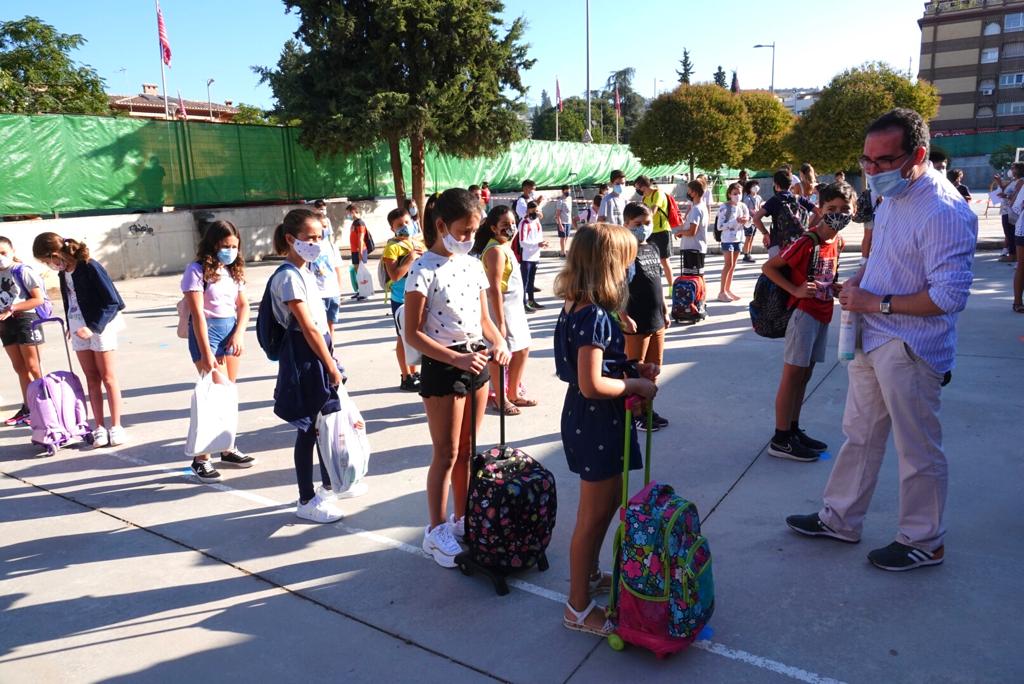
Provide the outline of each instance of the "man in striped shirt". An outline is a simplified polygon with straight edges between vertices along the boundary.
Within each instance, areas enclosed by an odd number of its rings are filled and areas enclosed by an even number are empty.
[[[900,571],[943,562],[944,512],[948,479],[946,459],[941,447],[940,389],[949,379],[955,356],[957,315],[965,307],[972,281],[972,264],[977,238],[977,217],[941,174],[928,166],[929,132],[926,122],[913,110],[896,109],[878,118],[868,129],[860,162],[874,197],[885,197],[875,214],[872,252],[864,267],[842,287],[839,300],[844,310],[859,313],[861,344],[849,366],[849,386],[843,421],[846,441],[839,454],[823,496],[824,506],[817,514],[788,516],[787,524],[798,533],[857,543],[886,449],[889,432],[893,433],[899,464],[900,486],[898,535],[892,544],[869,552],[868,559],[883,570]]]

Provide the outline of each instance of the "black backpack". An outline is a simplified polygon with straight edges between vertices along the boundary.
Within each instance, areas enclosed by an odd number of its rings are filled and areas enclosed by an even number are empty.
[[[259,345],[263,350],[270,361],[278,361],[286,330],[275,318],[273,311],[271,288],[275,276],[287,268],[298,269],[292,263],[286,262],[277,268],[268,281],[259,306],[256,322],[256,334]]]
[[[760,336],[768,338],[781,338],[785,336],[789,320],[795,307],[789,305],[790,294],[765,275],[761,274],[756,282],[753,298],[748,307],[753,329]],[[808,266],[807,278],[813,277],[819,259],[821,239],[817,233],[808,231],[805,235],[811,239],[814,246]],[[788,266],[783,272],[789,277]],[[838,261],[836,271],[838,274]]]
[[[810,213],[799,201],[795,196],[789,199],[780,199],[780,209],[773,218],[773,224],[776,220],[779,225],[772,230],[779,236],[781,247],[785,247],[798,239],[807,231],[810,219]]]

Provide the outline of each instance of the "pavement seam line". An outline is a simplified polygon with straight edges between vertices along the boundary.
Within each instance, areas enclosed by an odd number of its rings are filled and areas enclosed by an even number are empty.
[[[250,571],[234,563],[205,550],[200,549],[162,533],[137,524],[101,508],[96,507],[67,495],[34,483],[6,471],[0,471],[2,475],[11,478],[45,493],[53,495],[86,509],[99,513],[133,528],[153,535],[180,547],[199,554],[209,559],[222,564],[290,595],[362,625],[384,635],[498,682],[508,683],[507,680],[420,643],[412,639],[390,631],[291,588],[267,578],[261,574]],[[247,494],[221,485],[218,489],[234,494]],[[130,462],[138,463],[138,459],[126,458],[119,454],[112,454]],[[241,497],[251,501],[251,495]],[[272,502],[276,505],[283,506],[277,502]]]

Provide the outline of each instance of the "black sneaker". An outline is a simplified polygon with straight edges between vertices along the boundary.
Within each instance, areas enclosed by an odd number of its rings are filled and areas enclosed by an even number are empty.
[[[527,314],[534,313],[539,309],[534,302],[528,302],[524,304],[524,309]]]
[[[29,421],[29,411],[26,405],[23,404],[17,413],[4,421],[5,426],[12,426],[28,425]]]
[[[749,254],[745,254],[742,260],[745,263],[756,263],[756,260]]]
[[[220,459],[221,463],[234,466],[240,468],[250,468],[255,464],[256,458],[245,454],[236,449],[221,452]]]
[[[221,475],[214,467],[209,459],[205,460],[192,460],[191,468],[195,476],[202,482],[216,482],[220,480]]]
[[[770,442],[767,450],[770,455],[780,458],[804,462],[812,462],[818,460],[819,454],[811,450],[805,446],[797,439],[791,435],[782,441],[777,441],[774,437]]]
[[[647,424],[646,417],[638,417],[634,419],[634,425],[635,429],[639,432],[647,432],[648,428]],[[661,430],[657,423],[652,423],[650,430],[652,433]]]
[[[542,309],[546,307],[536,301],[531,299],[528,304],[534,309]]]
[[[852,539],[841,535],[830,528],[821,521],[817,513],[808,515],[791,515],[786,518],[786,524],[794,531],[807,536],[821,536],[830,538],[847,543],[858,543],[860,539]]]
[[[888,546],[871,551],[867,556],[869,561],[875,566],[881,569],[894,572],[910,570],[918,567],[941,564],[944,559],[944,546],[941,546],[933,552],[928,552],[893,541]]]
[[[408,375],[402,379],[399,388],[404,391],[415,392],[419,390],[419,383],[413,375]]]
[[[799,441],[806,448],[817,453],[821,453],[828,450],[828,445],[825,443],[810,437],[801,429],[798,428],[795,430],[790,431]]]
[[[652,419],[652,424],[658,428],[664,428],[669,425],[669,421],[663,417],[658,414],[657,412],[653,412]]]

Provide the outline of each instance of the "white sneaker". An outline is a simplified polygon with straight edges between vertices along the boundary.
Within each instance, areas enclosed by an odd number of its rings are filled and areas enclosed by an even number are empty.
[[[91,433],[92,441],[91,449],[100,448],[110,446],[110,439],[107,431],[103,426],[95,428]]]
[[[332,502],[322,499],[319,494],[303,505],[300,501],[296,507],[296,513],[297,517],[317,523],[330,523],[338,521],[344,517],[342,512],[335,508]]]
[[[118,425],[111,427],[108,434],[109,446],[119,446],[125,444],[129,439],[128,434],[122,426]]]
[[[452,530],[452,532],[456,539],[461,542],[465,536],[465,517],[460,517],[456,520],[454,514],[449,516],[448,523]]]
[[[462,550],[452,533],[450,524],[442,523],[431,530],[429,525],[425,528],[422,546],[423,550],[430,555],[438,565],[447,568],[456,568],[455,558]]]
[[[324,501],[335,501],[338,497],[332,490],[324,488],[323,485],[318,485],[316,492],[316,496]]]
[[[368,484],[361,481],[355,483],[346,491],[335,496],[340,499],[347,499],[359,497],[367,493],[369,489]]]

